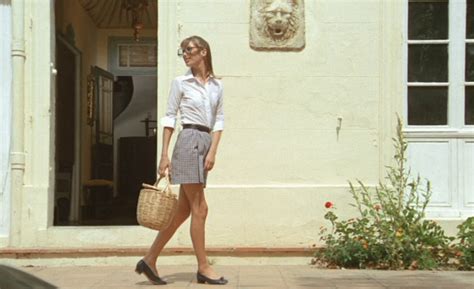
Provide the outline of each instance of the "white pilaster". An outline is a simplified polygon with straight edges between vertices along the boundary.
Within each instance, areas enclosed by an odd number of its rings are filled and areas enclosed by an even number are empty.
[[[9,235],[10,212],[10,160],[9,156],[11,133],[11,114],[12,110],[11,91],[12,73],[11,50],[11,5],[10,0],[0,0],[0,63],[2,63],[0,71],[0,159],[0,237]]]

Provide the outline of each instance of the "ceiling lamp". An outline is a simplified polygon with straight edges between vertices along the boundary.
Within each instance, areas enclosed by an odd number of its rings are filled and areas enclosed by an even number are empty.
[[[148,5],[148,0],[122,0],[122,9],[126,10],[126,11],[130,16],[131,14],[132,21],[131,26],[134,30],[134,37],[135,41],[139,42],[139,36],[140,30],[144,28],[144,25],[142,19],[144,14],[147,9]]]

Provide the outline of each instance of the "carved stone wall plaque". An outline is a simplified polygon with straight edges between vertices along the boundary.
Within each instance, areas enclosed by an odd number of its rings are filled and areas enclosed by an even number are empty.
[[[304,0],[251,0],[250,9],[250,47],[256,50],[281,50],[285,51],[298,50],[303,50],[305,43]]]

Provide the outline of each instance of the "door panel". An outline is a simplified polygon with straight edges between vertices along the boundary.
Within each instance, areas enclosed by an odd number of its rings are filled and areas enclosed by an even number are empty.
[[[463,197],[464,201],[464,206],[474,208],[474,141],[463,141],[462,146],[462,151],[464,152],[464,156],[461,160],[464,173],[463,177],[464,181],[463,183],[464,185],[463,191],[464,193]]]
[[[415,177],[419,174],[425,184],[425,178],[431,182],[432,194],[430,204],[430,206],[437,207],[453,207],[454,192],[452,180],[453,180],[453,172],[451,162],[451,142],[447,140],[434,142],[412,141],[409,142],[408,151],[408,164],[411,169],[412,176]]]
[[[113,180],[113,86],[114,76],[109,72],[97,67],[94,67],[92,72],[95,78],[96,88],[95,94],[96,96],[95,103],[96,107],[95,112],[95,118],[93,130],[94,134],[92,148],[92,179],[100,179]]]

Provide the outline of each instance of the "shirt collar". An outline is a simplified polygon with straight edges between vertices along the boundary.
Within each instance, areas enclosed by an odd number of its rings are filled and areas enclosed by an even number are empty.
[[[190,68],[185,74],[184,76],[184,80],[186,80],[195,79],[194,74],[193,76],[192,72]],[[210,81],[211,81],[215,82],[215,78],[214,76],[210,76],[209,82]]]
[[[194,74],[193,76],[191,69],[190,69],[185,73],[184,78],[186,80],[192,79],[194,78]]]

